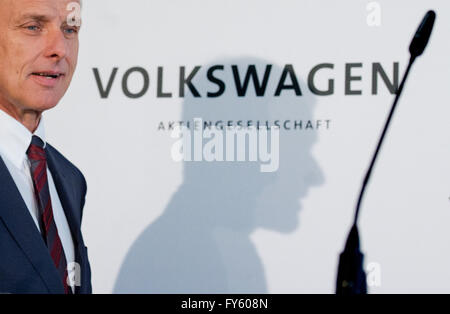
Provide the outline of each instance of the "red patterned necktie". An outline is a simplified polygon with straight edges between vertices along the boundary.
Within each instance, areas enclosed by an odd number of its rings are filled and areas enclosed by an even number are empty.
[[[34,188],[36,198],[38,203],[39,221],[41,232],[55,266],[61,278],[66,295],[73,293],[67,283],[68,272],[67,271],[67,262],[62,245],[54,219],[50,195],[47,177],[47,168],[46,155],[44,149],[44,142],[38,137],[33,135],[31,143],[27,151],[27,153],[31,166],[31,172]]]

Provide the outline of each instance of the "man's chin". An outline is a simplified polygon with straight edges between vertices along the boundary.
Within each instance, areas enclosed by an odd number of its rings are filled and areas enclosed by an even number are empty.
[[[24,97],[24,103],[28,104],[31,109],[35,109],[40,111],[44,111],[55,107],[64,95],[67,89],[62,86],[59,86],[51,88],[39,86],[33,82],[33,84],[27,84],[27,91]]]
[[[30,110],[42,112],[54,108],[59,102],[61,98],[60,96],[52,95],[40,95],[33,98],[29,98],[23,103],[26,104],[24,107]]]
[[[29,110],[40,112],[42,113],[43,112],[53,108],[59,103],[57,102],[37,102],[33,104],[29,106],[28,105]]]

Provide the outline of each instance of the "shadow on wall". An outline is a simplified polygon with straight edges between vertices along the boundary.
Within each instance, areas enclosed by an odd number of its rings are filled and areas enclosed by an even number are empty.
[[[300,80],[302,96],[296,96],[294,89],[284,89],[279,97],[274,97],[283,69],[273,64],[264,98],[256,96],[252,80],[245,97],[237,97],[232,65],[238,66],[242,82],[249,65],[256,65],[261,83],[268,61],[252,58],[219,60],[219,61],[204,67],[198,72],[193,83],[203,96],[200,98],[193,97],[187,88],[183,108],[182,121],[189,121],[199,117],[206,121],[250,120],[261,121],[290,120],[291,131],[281,128],[280,133],[279,169],[275,172],[262,173],[258,162],[210,162],[204,161],[184,162],[183,182],[160,217],[147,227],[133,244],[127,253],[115,285],[114,293],[267,293],[267,285],[262,262],[249,236],[258,228],[264,228],[284,233],[294,232],[299,225],[298,214],[301,209],[300,200],[305,197],[310,187],[323,183],[322,174],[311,154],[312,147],[317,139],[316,130],[304,130],[306,122],[313,119],[314,99]],[[205,98],[206,91],[216,92],[219,86],[207,80],[207,70],[216,65],[223,65],[224,70],[213,73],[227,84],[225,91],[219,98]],[[303,121],[303,130],[294,130],[294,121]],[[284,84],[291,85],[292,81],[288,76]]]

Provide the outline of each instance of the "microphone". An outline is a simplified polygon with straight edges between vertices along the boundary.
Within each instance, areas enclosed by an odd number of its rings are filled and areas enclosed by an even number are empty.
[[[410,54],[415,57],[420,56],[423,52],[429,40],[435,21],[436,15],[434,11],[430,10],[426,14],[418,28],[415,34],[409,47]]]
[[[363,197],[379,152],[391,121],[404,86],[412,65],[417,57],[423,53],[428,43],[434,24],[436,16],[435,12],[431,10],[426,13],[413,38],[409,47],[410,57],[409,63],[404,75],[401,83],[396,93],[396,96],[380,137],[369,167],[366,173],[360,192],[355,212],[354,221],[348,236],[344,250],[340,255],[338,269],[336,288],[336,294],[340,295],[367,294],[366,275],[363,268],[363,261],[364,257],[360,250],[360,243],[357,223]]]

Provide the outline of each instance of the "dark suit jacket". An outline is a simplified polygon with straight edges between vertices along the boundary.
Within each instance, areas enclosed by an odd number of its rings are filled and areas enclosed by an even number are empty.
[[[43,240],[6,166],[0,156],[0,293],[50,293],[55,294],[64,293],[63,285]],[[53,147],[47,143],[45,150],[47,155],[47,163],[52,176],[68,222],[74,243],[75,255],[75,260],[80,266],[79,276],[81,285],[76,287],[75,293],[91,293],[91,275],[87,252],[80,229],[86,192],[86,182],[81,172]]]

